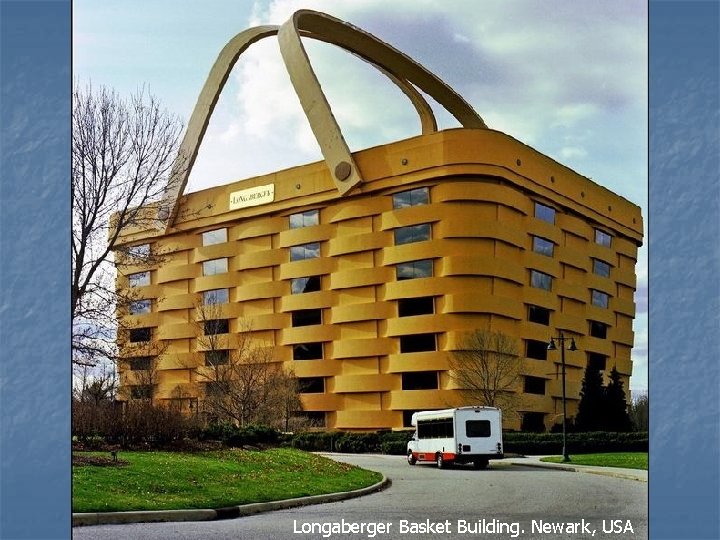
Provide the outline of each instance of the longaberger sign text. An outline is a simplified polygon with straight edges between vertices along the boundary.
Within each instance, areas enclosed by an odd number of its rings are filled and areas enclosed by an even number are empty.
[[[230,193],[229,204],[229,209],[231,210],[248,207],[260,205],[273,202],[274,198],[274,184],[268,184],[270,185],[259,186]]]

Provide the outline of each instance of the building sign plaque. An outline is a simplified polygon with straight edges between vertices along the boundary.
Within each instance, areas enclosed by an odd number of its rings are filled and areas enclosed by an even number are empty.
[[[274,201],[274,183],[268,185],[258,186],[238,191],[232,192],[229,198],[229,209],[232,210],[248,207],[256,206],[269,203]]]

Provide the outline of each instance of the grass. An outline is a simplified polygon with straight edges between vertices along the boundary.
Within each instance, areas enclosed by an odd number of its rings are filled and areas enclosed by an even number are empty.
[[[338,462],[316,455],[289,448],[279,448],[261,451],[231,450],[197,453],[163,452],[120,452],[118,457],[129,464],[121,466],[73,466],[73,512],[84,512],[181,509],[188,508],[216,508],[248,503],[261,502],[356,489],[373,484],[382,478],[381,474]]]
[[[572,464],[623,468],[648,470],[648,452],[620,452],[618,453],[580,454],[570,456],[570,460]],[[545,462],[562,463],[562,456],[552,456],[540,460]]]

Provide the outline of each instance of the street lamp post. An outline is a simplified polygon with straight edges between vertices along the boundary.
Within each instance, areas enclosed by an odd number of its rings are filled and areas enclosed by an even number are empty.
[[[555,340],[557,340],[561,351],[561,360],[562,400],[563,417],[562,424],[562,462],[569,462],[570,458],[567,452],[566,439],[566,386],[565,341],[570,341],[567,350],[572,351],[576,351],[577,349],[574,338],[565,337],[561,331],[559,331],[559,335],[555,338],[551,338],[547,346],[547,350],[556,350]]]

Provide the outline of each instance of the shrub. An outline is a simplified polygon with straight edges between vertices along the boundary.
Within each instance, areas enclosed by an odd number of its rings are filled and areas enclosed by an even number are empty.
[[[578,454],[587,453],[648,451],[648,432],[621,433],[607,432],[588,432],[586,433],[568,433],[566,437],[568,454],[574,453]],[[562,433],[545,433],[541,434],[535,433],[509,432],[503,434],[504,448],[505,453],[513,453],[530,455],[557,454],[562,453]]]

